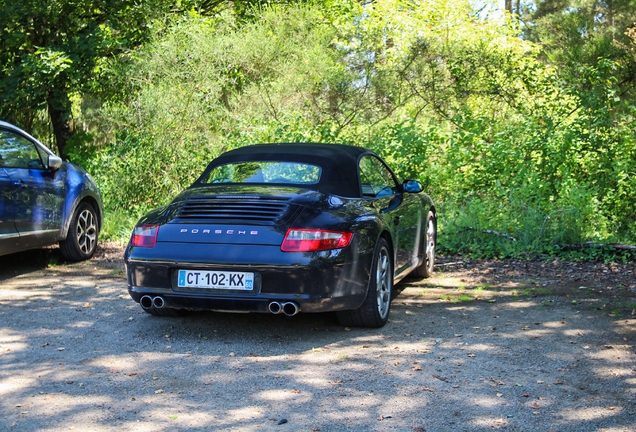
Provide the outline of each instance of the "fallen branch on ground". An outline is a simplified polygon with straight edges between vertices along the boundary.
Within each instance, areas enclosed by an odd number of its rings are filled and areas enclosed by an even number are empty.
[[[440,263],[435,263],[436,268],[437,267],[440,267],[456,265],[464,264],[464,261],[458,261],[458,262]]]
[[[470,227],[466,227],[462,230],[467,230],[476,231],[480,232],[494,235],[505,238],[516,243],[517,239],[510,235],[492,230],[484,229],[479,229],[475,228],[468,226]]]
[[[611,248],[619,250],[629,250],[636,251],[636,246],[623,244],[615,244],[617,243],[610,244],[606,244],[590,242],[587,242],[582,244],[554,245],[555,246],[563,249],[570,250],[576,250],[590,248],[600,247],[604,247]]]

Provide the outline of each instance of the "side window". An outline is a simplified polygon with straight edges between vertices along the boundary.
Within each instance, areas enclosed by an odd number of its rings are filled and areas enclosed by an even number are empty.
[[[389,196],[397,193],[398,189],[397,185],[391,173],[381,161],[372,156],[363,156],[359,164],[359,171],[363,197],[378,197]]]
[[[47,169],[49,168],[48,164],[49,160],[48,161],[49,155],[45,150],[38,146],[35,146],[36,149],[40,157],[41,165],[42,163],[43,168]]]
[[[44,169],[41,157],[34,143],[22,136],[9,131],[0,130],[0,165],[9,168],[27,168]]]

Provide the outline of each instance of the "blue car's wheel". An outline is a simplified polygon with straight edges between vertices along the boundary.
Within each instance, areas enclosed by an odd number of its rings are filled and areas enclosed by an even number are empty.
[[[89,203],[81,203],[76,210],[74,214],[65,240],[60,241],[60,249],[64,258],[69,261],[81,261],[91,258],[96,250],[99,227],[97,216],[94,208]]]

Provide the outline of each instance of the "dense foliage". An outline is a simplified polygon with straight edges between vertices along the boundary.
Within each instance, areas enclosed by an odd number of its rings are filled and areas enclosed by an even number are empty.
[[[139,45],[149,35],[150,23],[148,17],[159,16],[168,4],[161,0],[0,0],[0,45],[0,117],[30,130],[38,127],[37,116],[41,109],[46,110],[57,146],[62,156],[67,157],[66,144],[73,136],[73,99],[79,99],[83,93],[90,91],[105,59]]]
[[[575,34],[587,8],[548,8],[543,1],[531,13],[532,27],[520,28],[521,21],[475,13],[473,2],[379,0],[372,2],[334,0],[313,5],[274,5],[249,10],[219,9],[216,14],[202,14],[194,7],[154,35],[151,41],[111,63],[108,71],[112,92],[96,115],[83,114],[83,120],[98,121],[100,141],[76,143],[68,153],[93,173],[103,191],[111,220],[107,233],[127,233],[130,221],[149,208],[165,202],[197,177],[209,160],[223,150],[255,142],[294,141],[339,142],[371,147],[396,167],[399,177],[419,179],[437,203],[440,220],[440,247],[447,252],[470,253],[479,256],[525,256],[543,253],[564,253],[564,245],[579,245],[586,242],[636,244],[636,153],[634,85],[636,65],[635,33],[628,33],[629,17],[622,19],[623,29],[607,30],[597,16],[598,29],[585,28],[589,37],[575,40],[559,37],[557,22],[563,23],[563,34]],[[586,256],[611,258],[605,249],[590,249]]]
[[[88,139],[74,123],[81,116],[73,112],[75,104],[92,102],[87,94],[111,90],[115,83],[103,76],[105,63],[111,58],[122,55],[146,41],[150,35],[164,27],[164,18],[193,10],[203,14],[211,14],[218,10],[229,7],[229,2],[209,0],[0,0],[0,97],[0,118],[17,124],[40,135],[52,135],[61,155],[67,159],[66,143]],[[285,2],[284,0],[236,0],[231,3],[237,17],[244,19],[252,18],[251,7]],[[42,121],[44,111],[48,121]]]

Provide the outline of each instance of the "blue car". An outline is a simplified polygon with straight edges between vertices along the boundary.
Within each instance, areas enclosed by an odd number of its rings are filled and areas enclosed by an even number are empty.
[[[0,256],[59,243],[61,252],[66,261],[79,261],[89,259],[95,252],[102,223],[103,205],[99,191],[89,174],[74,164],[64,161],[36,139],[16,126],[0,121]]]

